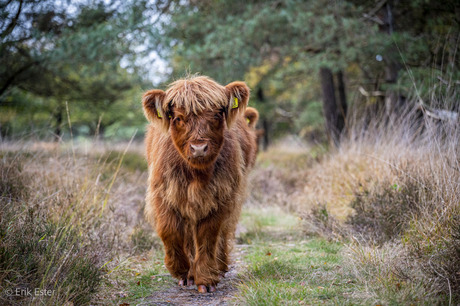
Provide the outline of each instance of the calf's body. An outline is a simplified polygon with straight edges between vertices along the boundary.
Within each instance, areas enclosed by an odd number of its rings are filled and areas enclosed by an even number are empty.
[[[249,96],[249,90],[243,82],[234,82],[224,87],[205,77],[195,77],[174,82],[166,92],[155,90],[147,92],[143,99],[144,110],[150,122],[145,140],[149,170],[149,178],[145,214],[153,224],[165,247],[165,264],[172,275],[178,279],[180,285],[197,283],[199,292],[214,291],[220,276],[228,270],[230,246],[246,194],[247,175],[255,160],[256,148],[255,122],[245,117],[245,111]]]

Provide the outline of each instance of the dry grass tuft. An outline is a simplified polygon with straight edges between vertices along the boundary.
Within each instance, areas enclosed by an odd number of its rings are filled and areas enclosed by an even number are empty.
[[[277,205],[295,213],[298,209],[299,205],[297,199],[302,193],[302,189],[305,182],[304,179],[309,168],[321,158],[325,150],[323,147],[310,147],[295,138],[288,138],[281,141],[264,152],[260,152],[257,159],[257,165],[250,174],[249,198],[246,205],[258,206]]]
[[[460,217],[460,125],[456,122],[443,122],[417,117],[415,113],[407,112],[401,116],[383,120],[364,127],[357,124],[350,137],[337,152],[332,153],[308,172],[299,210],[306,212],[306,229],[311,231],[312,224],[320,224],[319,232],[327,236],[337,238],[337,233],[345,240],[361,241],[352,247],[360,262],[350,260],[364,282],[369,282],[371,288],[384,303],[399,301],[411,302],[438,295],[446,297],[451,301],[459,298],[460,286]],[[399,289],[403,281],[408,284],[407,295],[403,297],[401,292],[396,294],[393,287],[397,284]],[[373,261],[374,254],[389,254],[389,259]],[[324,216],[331,216],[342,221],[340,226]],[[378,274],[388,268],[384,278]],[[395,273],[394,266],[402,270]],[[366,267],[373,267],[369,272]]]
[[[348,244],[342,253],[344,256],[344,272],[349,273],[356,283],[364,285],[366,290],[356,293],[367,304],[418,304],[423,303],[432,304],[438,304],[446,301],[443,297],[436,296],[430,283],[425,280],[417,261],[410,260],[407,251],[400,243],[388,242],[378,246],[372,245],[364,245],[357,242],[353,242]]]
[[[66,144],[54,144],[50,146],[2,143],[0,154],[0,277],[1,291],[0,300],[2,304],[50,304],[63,305],[70,302],[76,305],[89,304],[107,273],[114,269],[121,258],[126,257],[140,249],[145,250],[153,247],[153,242],[143,238],[150,229],[143,221],[142,212],[146,174],[138,166],[135,151],[127,155],[131,160],[125,167],[122,161],[124,152],[118,152],[115,158],[113,152],[89,149],[86,154],[82,148],[65,148]],[[49,294],[36,295],[34,290],[49,290]],[[143,155],[137,155],[137,159],[143,160]]]

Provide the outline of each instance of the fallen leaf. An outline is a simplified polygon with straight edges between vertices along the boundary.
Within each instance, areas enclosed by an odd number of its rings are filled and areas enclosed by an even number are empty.
[[[267,256],[271,256],[271,252],[267,252],[266,255]]]

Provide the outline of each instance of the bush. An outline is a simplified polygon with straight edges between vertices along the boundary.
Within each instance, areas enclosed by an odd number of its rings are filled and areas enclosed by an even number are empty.
[[[146,175],[138,170],[138,166],[129,166],[125,169],[120,160],[124,154],[118,154],[118,161],[115,156],[109,161],[102,161],[98,152],[93,152],[92,156],[83,154],[77,150],[63,150],[58,143],[45,148],[27,144],[20,145],[16,143],[2,146],[4,150],[0,152],[0,304],[44,304],[63,305],[70,302],[76,305],[86,305],[97,299],[98,288],[103,284],[101,280],[106,278],[106,272],[114,269],[118,262],[115,258],[126,256],[136,251],[149,249],[152,245],[151,232],[144,222],[140,207],[143,203],[145,186],[138,183],[146,181]],[[51,290],[46,294],[35,295],[35,290]],[[138,154],[129,155],[137,158]]]
[[[395,290],[406,283],[404,296],[400,296],[399,303],[413,303],[422,300],[436,303],[460,300],[460,139],[460,124],[452,122],[420,117],[418,113],[408,111],[368,123],[364,126],[355,125],[350,131],[350,137],[344,140],[340,149],[332,153],[312,168],[304,189],[308,195],[302,212],[311,211],[304,219],[307,231],[312,228],[317,232],[330,238],[339,238],[353,250],[344,265],[350,265],[363,282],[369,285],[376,302],[395,303]],[[390,257],[372,261],[372,254],[382,254]],[[351,214],[341,207],[352,207]],[[378,274],[387,271],[384,277]]]
[[[409,179],[403,183],[395,184],[388,183],[383,182],[369,191],[365,190],[357,193],[354,200],[350,205],[354,209],[354,213],[346,222],[351,225],[354,231],[367,240],[372,240],[378,243],[382,243],[398,237],[406,230],[411,219],[416,217],[420,209],[419,203],[421,202],[420,187],[418,184]]]
[[[70,301],[78,305],[89,303],[91,296],[96,290],[99,284],[101,259],[97,251],[86,246],[78,229],[71,224],[66,223],[66,217],[58,221],[52,219],[45,205],[40,205],[31,195],[37,197],[29,187],[32,179],[20,170],[23,166],[5,157],[0,162],[1,183],[0,234],[1,239],[0,248],[0,277],[2,288],[0,299],[4,303],[23,302],[32,298],[36,301],[44,301],[55,304],[63,304]],[[51,294],[39,295],[35,296],[34,290],[50,290]],[[57,205],[68,206],[67,202],[63,201]]]
[[[75,229],[54,223],[47,220],[45,215],[34,208],[25,207],[19,203],[13,203],[2,207],[2,218],[0,222],[0,232],[2,236],[2,242],[0,246],[0,276],[3,284],[8,284],[8,288],[3,288],[2,301],[28,299],[27,294],[13,295],[7,290],[15,290],[19,288],[33,292],[37,289],[42,290],[51,290],[50,300],[54,303],[63,303],[70,301],[76,304],[87,304],[98,287],[99,281],[101,275],[99,258],[95,252],[89,252],[83,245],[82,240]]]
[[[324,238],[335,240],[339,240],[346,237],[346,229],[330,212],[324,204],[318,204],[317,206],[312,208],[310,212],[308,213],[301,214],[302,222],[304,227],[304,231],[309,235],[318,235]]]

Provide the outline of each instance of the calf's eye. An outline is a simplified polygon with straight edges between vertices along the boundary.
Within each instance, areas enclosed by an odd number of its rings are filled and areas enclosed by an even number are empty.
[[[176,117],[175,119],[174,117],[173,123],[178,127],[182,127],[184,123],[182,119],[178,117]]]

